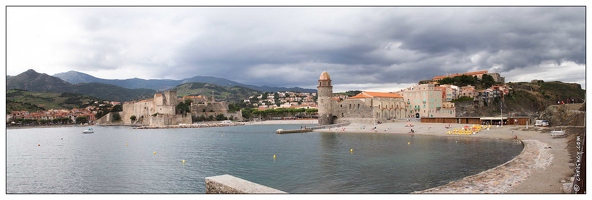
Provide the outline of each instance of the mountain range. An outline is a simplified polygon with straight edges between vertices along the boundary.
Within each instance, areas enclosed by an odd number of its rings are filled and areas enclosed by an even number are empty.
[[[131,89],[109,84],[93,82],[94,83],[83,83],[71,84],[59,78],[48,75],[43,73],[39,73],[31,69],[15,76],[7,76],[6,85],[7,90],[18,89],[36,92],[42,92],[63,93],[65,92],[82,94],[106,100],[115,101],[128,101],[136,99],[143,99],[152,97],[156,91],[152,89]]]
[[[132,89],[137,89],[142,88],[156,90],[166,90],[185,83],[195,82],[215,84],[215,85],[232,87],[233,86],[239,86],[263,92],[276,92],[287,91],[300,92],[317,93],[316,89],[308,89],[297,87],[288,88],[284,87],[257,86],[240,83],[226,79],[208,76],[197,76],[180,80],[164,79],[141,79],[137,78],[125,79],[103,79],[92,76],[91,75],[75,71],[70,71],[52,75],[72,84],[85,83],[100,83],[116,85],[122,87]]]
[[[87,74],[72,71],[55,75],[59,77],[57,77],[37,72],[31,69],[15,76],[7,76],[6,83],[7,90],[17,89],[35,92],[64,93],[64,92],[81,94],[111,101],[128,101],[152,98],[154,94],[159,90],[173,89],[177,90],[178,95],[204,95],[210,97],[210,94],[214,94],[216,99],[231,102],[241,102],[253,95],[259,94],[265,91],[295,91],[294,88],[266,87],[267,86],[260,87],[252,86],[258,88],[263,88],[264,90],[257,90],[246,87],[242,84],[224,79],[212,77],[194,77],[189,79],[179,80],[154,80],[134,79],[116,80],[100,79]],[[302,89],[305,91],[310,91],[310,89]]]

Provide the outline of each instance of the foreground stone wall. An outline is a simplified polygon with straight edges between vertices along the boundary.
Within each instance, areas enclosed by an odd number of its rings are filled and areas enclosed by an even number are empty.
[[[205,177],[206,187],[206,194],[249,194],[256,193],[285,194],[285,192],[272,188],[258,184],[242,179],[227,174],[218,176],[210,177]]]

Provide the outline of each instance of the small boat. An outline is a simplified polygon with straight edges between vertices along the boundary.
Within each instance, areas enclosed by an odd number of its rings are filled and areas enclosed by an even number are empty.
[[[91,128],[88,129],[83,131],[84,134],[87,134],[94,133],[93,129]]]

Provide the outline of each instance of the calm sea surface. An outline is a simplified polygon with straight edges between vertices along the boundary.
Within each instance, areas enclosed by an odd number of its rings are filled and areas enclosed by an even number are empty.
[[[251,125],[245,126],[187,129],[138,130],[127,127],[107,127],[93,126],[94,134],[80,134],[86,127],[7,129],[6,193],[205,193],[205,177],[227,174],[291,193],[408,193],[445,184],[499,165],[518,155],[522,149],[522,145],[505,141],[464,137],[444,137],[374,133],[333,133],[275,134],[275,130],[297,128],[302,125]]]

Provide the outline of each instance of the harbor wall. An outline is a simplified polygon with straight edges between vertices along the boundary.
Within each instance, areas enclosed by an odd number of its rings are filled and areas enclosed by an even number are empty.
[[[224,175],[209,177],[205,177],[206,187],[206,193],[209,194],[254,194],[258,193],[263,194],[287,194],[286,192],[265,186],[242,179],[226,174]]]

